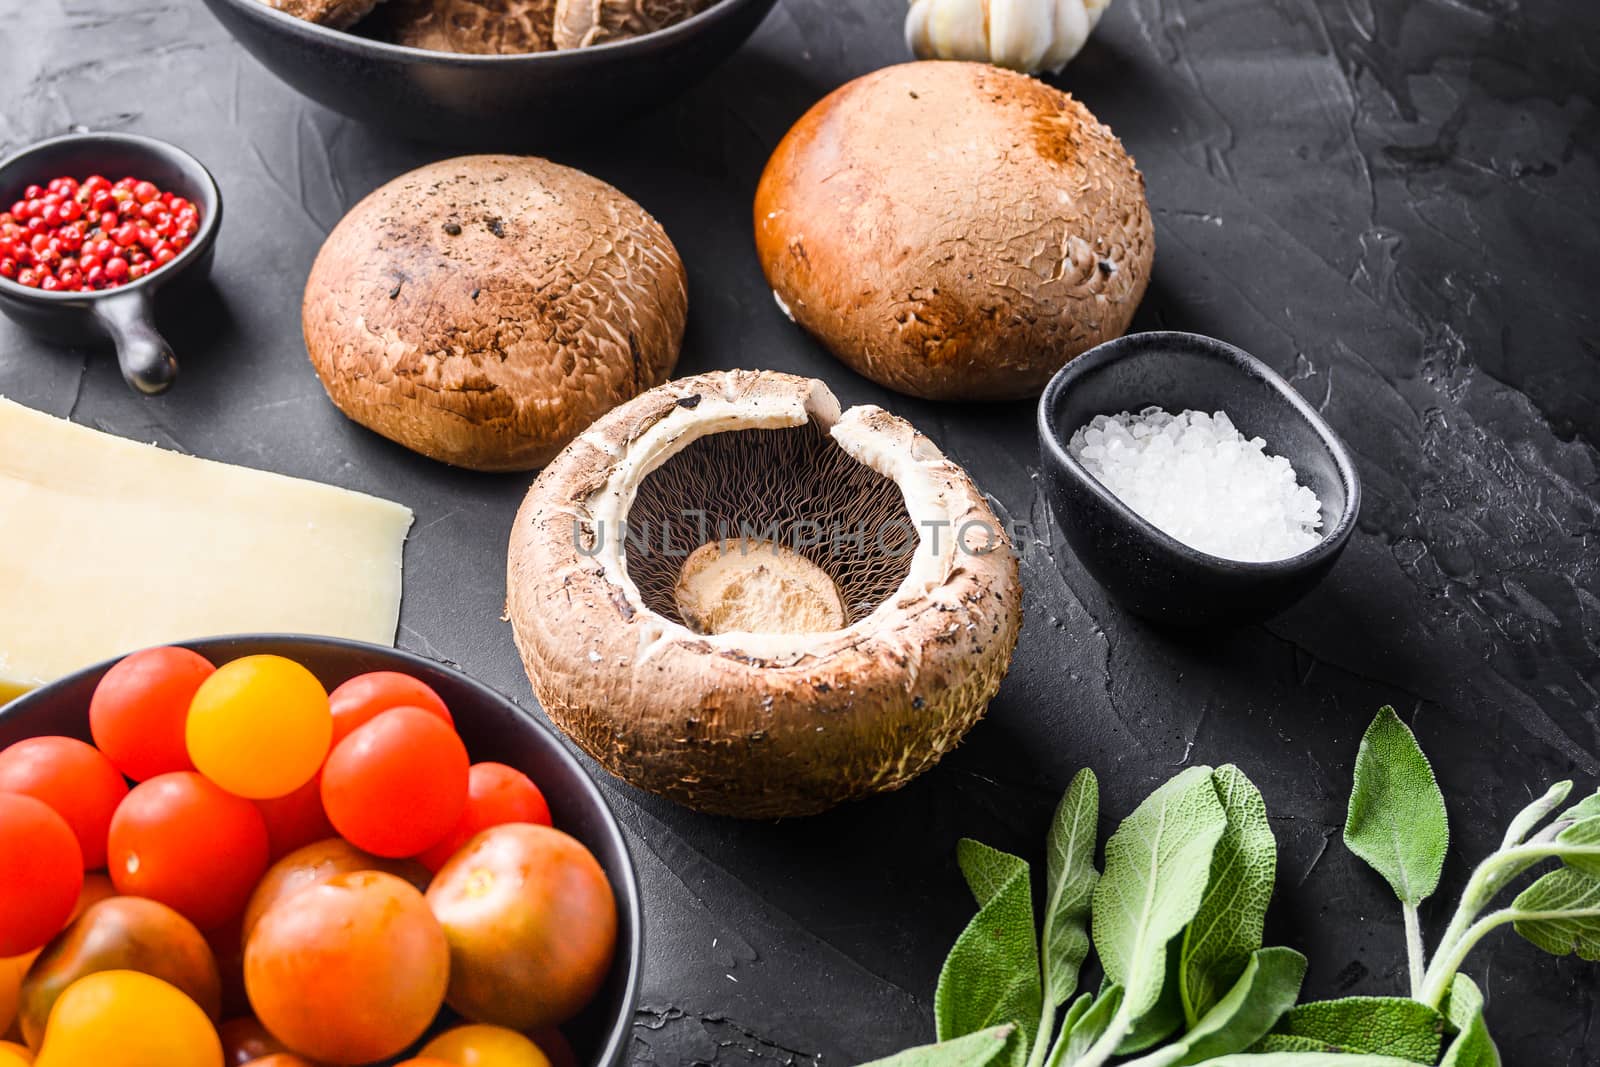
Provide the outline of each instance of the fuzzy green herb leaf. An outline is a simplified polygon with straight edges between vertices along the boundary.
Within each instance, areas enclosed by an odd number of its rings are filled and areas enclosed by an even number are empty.
[[[1167,946],[1166,974],[1160,995],[1155,1004],[1142,1016],[1135,1020],[1116,1049],[1117,1055],[1128,1055],[1148,1049],[1167,1039],[1184,1027],[1184,1015],[1179,989],[1179,971],[1181,948],[1181,937],[1175,937]]]
[[[1263,948],[1252,954],[1237,982],[1200,1021],[1177,1041],[1131,1063],[1126,1067],[1184,1067],[1202,1062],[1210,1058],[1244,1051],[1267,1034],[1298,997],[1307,964],[1305,957],[1290,948]]]
[[[862,1067],[988,1067],[1003,1056],[1016,1033],[1016,1027],[1006,1025],[983,1030],[948,1041],[908,1049],[892,1056],[872,1062]]]
[[[1556,842],[1561,860],[1568,866],[1600,877],[1600,816],[1591,816],[1569,826],[1556,836]]]
[[[1414,908],[1437,888],[1449,841],[1448,824],[1443,797],[1429,763],[1411,730],[1397,717],[1392,707],[1384,706],[1365,733],[1358,752],[1344,836],[1347,846],[1389,882],[1402,903]]]
[[[1233,1054],[1204,1061],[1200,1067],[1411,1067],[1411,1061],[1382,1055],[1356,1055],[1318,1051],[1283,1051],[1279,1052]]]
[[[1209,881],[1200,909],[1185,931],[1181,953],[1179,988],[1186,1022],[1191,1028],[1235,985],[1256,950],[1261,948],[1265,916],[1275,883],[1276,847],[1261,794],[1237,766],[1225,765],[1213,772],[1213,782],[1228,823],[1213,856]]]
[[[1506,913],[1520,935],[1544,950],[1558,956],[1575,952],[1585,960],[1600,960],[1600,876],[1570,867],[1551,870],[1518,895]]]
[[[1300,1005],[1285,1013],[1275,1029],[1276,1034],[1309,1039],[1319,1043],[1327,1051],[1382,1054],[1431,1065],[1438,1061],[1447,1020],[1437,1010],[1409,998],[1377,997],[1351,997]]]
[[[1195,767],[1185,770],[1152,793],[1121,825],[1106,844],[1105,870],[1093,894],[1092,938],[1107,976],[1123,988],[1124,1000],[1118,1014],[1128,1024],[1144,1015],[1158,1002],[1166,976],[1167,945],[1192,920],[1203,898],[1213,853],[1228,821],[1212,785],[1209,767]]]
[[[1092,998],[1086,993],[1075,1002],[1069,1012],[1056,1043],[1052,1049],[1046,1067],[1066,1067],[1077,1062],[1105,1033],[1122,1004],[1122,989],[1115,985],[1111,985]]]
[[[1047,900],[1044,913],[1042,943],[1045,1011],[1053,1011],[1070,998],[1076,989],[1080,970],[1090,948],[1088,928],[1092,895],[1100,875],[1093,864],[1096,846],[1098,819],[1098,781],[1092,772],[1084,768],[1073,779],[1054,815],[1047,840]]]
[[[1577,803],[1562,814],[1562,820],[1579,821],[1600,815],[1600,790],[1597,790]]]
[[[954,944],[941,972],[935,994],[936,1037],[943,1042],[1008,1023],[1018,1026],[1020,1039],[1009,1044],[1012,1064],[1024,1063],[1040,1016],[1040,981],[1028,863],[1019,858],[964,838],[958,845],[958,862],[981,908]]]
[[[1555,784],[1542,796],[1524,808],[1510,823],[1502,843],[1502,849],[1507,849],[1522,843],[1533,830],[1558,806],[1568,797],[1573,785],[1572,781],[1564,780]]]
[[[1499,1053],[1488,1031],[1482,1015],[1483,995],[1473,981],[1464,975],[1456,974],[1443,1012],[1457,1032],[1439,1067],[1501,1067]]]

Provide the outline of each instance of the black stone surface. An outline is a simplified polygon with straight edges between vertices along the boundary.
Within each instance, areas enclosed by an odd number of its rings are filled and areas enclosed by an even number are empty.
[[[1034,524],[1024,567],[1027,621],[1014,668],[987,718],[940,767],[902,792],[811,820],[758,826],[698,817],[608,780],[603,786],[630,831],[647,897],[648,974],[634,1052],[640,1064],[852,1063],[930,1038],[931,992],[943,953],[972,910],[952,857],[962,834],[1037,856],[1050,808],[1077,766],[1100,772],[1108,825],[1184,764],[1237,762],[1263,789],[1282,851],[1269,935],[1310,955],[1309,994],[1401,992],[1401,920],[1387,889],[1338,839],[1358,737],[1378,704],[1394,702],[1435,759],[1456,831],[1441,898],[1423,909],[1434,936],[1473,862],[1493,846],[1510,814],[1555,778],[1600,779],[1599,327],[1594,292],[1600,199],[1600,7],[1573,0],[1117,0],[1086,50],[1059,80],[1120,134],[1146,174],[1158,232],[1155,277],[1135,325],[1209,332],[1247,348],[1293,380],[1356,451],[1367,497],[1361,526],[1330,578],[1301,605],[1266,625],[1202,635],[1161,633],[1123,614],[1061,545],[1040,496],[1029,406],[932,405],[887,394],[845,370],[784,320],[765,289],[751,246],[749,204],[761,164],[790,121],[841,81],[902,58],[901,1],[784,0],[749,45],[686,97],[552,156],[613,181],[657,214],[680,247],[691,276],[691,324],[679,370],[764,366],[825,377],[845,402],[878,402],[910,419],[967,468],[1005,514]],[[0,29],[0,149],[77,127],[133,130],[177,140],[214,169],[229,203],[215,271],[216,302],[168,317],[185,370],[173,392],[152,401],[131,394],[108,357],[42,346],[0,323],[0,395],[133,439],[390,496],[415,508],[399,644],[459,665],[537,711],[501,615],[504,541],[528,477],[463,474],[416,457],[347,423],[326,400],[304,356],[297,323],[301,285],[323,235],[364,192],[439,152],[381,137],[298,98],[245,56],[196,3],[153,0],[8,4]],[[1502,932],[1468,962],[1489,995],[1489,1022],[1510,1064],[1579,1065],[1600,1062],[1600,969],[1546,955]]]

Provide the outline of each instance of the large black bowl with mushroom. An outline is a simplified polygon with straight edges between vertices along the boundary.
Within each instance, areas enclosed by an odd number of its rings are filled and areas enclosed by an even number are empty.
[[[422,140],[479,146],[536,147],[609,125],[683,91],[733,52],[758,26],[776,0],[204,0],[220,21],[269,70],[305,95],[352,118]]]

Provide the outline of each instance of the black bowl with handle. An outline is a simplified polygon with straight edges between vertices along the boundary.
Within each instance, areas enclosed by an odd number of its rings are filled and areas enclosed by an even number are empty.
[[[633,113],[658,104],[688,88],[728,56],[755,30],[777,0],[721,0],[699,14],[650,34],[578,49],[504,55],[446,53],[395,44],[297,19],[258,0],[204,0],[226,29],[260,62],[301,94],[357,120],[423,141],[502,148],[537,147],[585,133],[604,132]]]
[[[617,944],[611,972],[600,993],[578,1018],[562,1027],[583,1065],[618,1067],[630,1047],[633,1017],[639,993],[642,953],[642,905],[632,862],[621,830],[592,780],[551,731],[529,717],[509,699],[456,670],[405,651],[343,639],[298,635],[261,634],[218,637],[179,642],[218,665],[247,655],[272,654],[296,660],[314,673],[329,690],[357,674],[381,670],[402,672],[424,681],[443,697],[474,763],[493,759],[526,773],[546,796],[555,826],[579,840],[597,857],[613,888],[618,910]],[[0,748],[35,735],[65,735],[89,741],[88,706],[94,688],[115,659],[86,668],[19,697],[0,708]]]
[[[177,359],[155,326],[156,306],[195,293],[209,272],[222,216],[222,197],[214,179],[199,161],[179,147],[157,139],[134,134],[89,132],[65,135],[33,144],[0,161],[0,205],[9,205],[21,198],[26,187],[66,175],[81,180],[97,172],[113,181],[128,175],[149,181],[194,203],[199,211],[199,228],[189,243],[169,264],[115,288],[83,292],[43,291],[0,276],[0,309],[25,329],[46,340],[65,345],[114,346],[125,381],[145,395],[163,392],[177,376]]]
[[[1128,609],[1152,621],[1183,626],[1246,622],[1267,618],[1302,597],[1328,573],[1346,545],[1360,509],[1360,483],[1351,455],[1328,424],[1279,374],[1243,350],[1214,338],[1182,332],[1135,333],[1102,344],[1067,363],[1048,385],[1038,405],[1038,432],[1047,493],[1059,526],[1082,565]],[[1300,482],[1314,491],[1321,505],[1321,541],[1305,551],[1280,561],[1244,562],[1211,555],[1175,539],[1138,514],[1088,471],[1068,448],[1074,432],[1097,416],[1139,411],[1153,405],[1175,414],[1184,410],[1225,411],[1242,435],[1264,438],[1267,453],[1288,458]]]

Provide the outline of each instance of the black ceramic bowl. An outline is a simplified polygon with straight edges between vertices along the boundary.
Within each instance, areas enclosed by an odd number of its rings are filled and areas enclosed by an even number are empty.
[[[1360,508],[1360,485],[1350,455],[1326,423],[1287,382],[1258,360],[1238,348],[1208,337],[1176,331],[1132,334],[1101,345],[1069,362],[1048,384],[1038,407],[1038,429],[1048,494],[1058,522],[1081,563],[1130,610],[1153,621],[1181,625],[1259,620],[1279,611],[1303,595],[1325,575],[1345,547]],[[1323,540],[1305,552],[1284,560],[1254,563],[1229,560],[1198,551],[1169,536],[1135,513],[1092,475],[1067,450],[1072,434],[1095,416],[1138,411],[1152,405],[1168,410],[1226,411],[1242,434],[1265,439],[1267,452],[1289,459],[1301,483],[1313,489],[1322,506]]]
[[[592,780],[549,730],[528,717],[508,698],[454,670],[405,651],[342,639],[293,635],[242,635],[181,642],[218,664],[248,655],[274,654],[292,658],[314,672],[328,689],[355,675],[374,670],[395,670],[417,677],[435,689],[450,707],[457,727],[474,761],[495,760],[520,769],[537,783],[547,798],[555,825],[584,843],[598,859],[615,891],[619,915],[618,938],[612,972],[596,1000],[577,1019],[562,1027],[584,1065],[618,1067],[628,1050],[639,988],[642,946],[642,922],[639,892],[629,853],[619,827]],[[0,748],[32,735],[67,735],[89,740],[87,707],[94,688],[113,660],[84,669],[20,697],[0,709]]]
[[[576,50],[513,55],[472,55],[436,52],[389,43],[303,21],[268,6],[263,0],[204,0],[218,19],[262,64],[294,88],[322,104],[358,120],[422,140],[468,145],[511,147],[537,146],[584,132],[606,131],[629,114],[680,93],[732,53],[755,30],[776,0],[721,0],[706,11],[656,33]]]
[[[80,133],[39,142],[0,161],[0,206],[13,204],[30,184],[44,184],[55,177],[70,176],[80,180],[96,172],[114,181],[129,175],[148,180],[197,204],[200,214],[200,228],[186,248],[164,267],[117,288],[91,292],[44,292],[0,277],[0,310],[28,331],[52,342],[69,345],[114,345],[124,378],[136,389],[149,395],[165,391],[177,373],[177,361],[153,322],[158,292],[164,301],[177,298],[182,291],[193,292],[209,271],[222,214],[222,196],[213,178],[199,161],[174,145],[148,137],[122,133]]]

